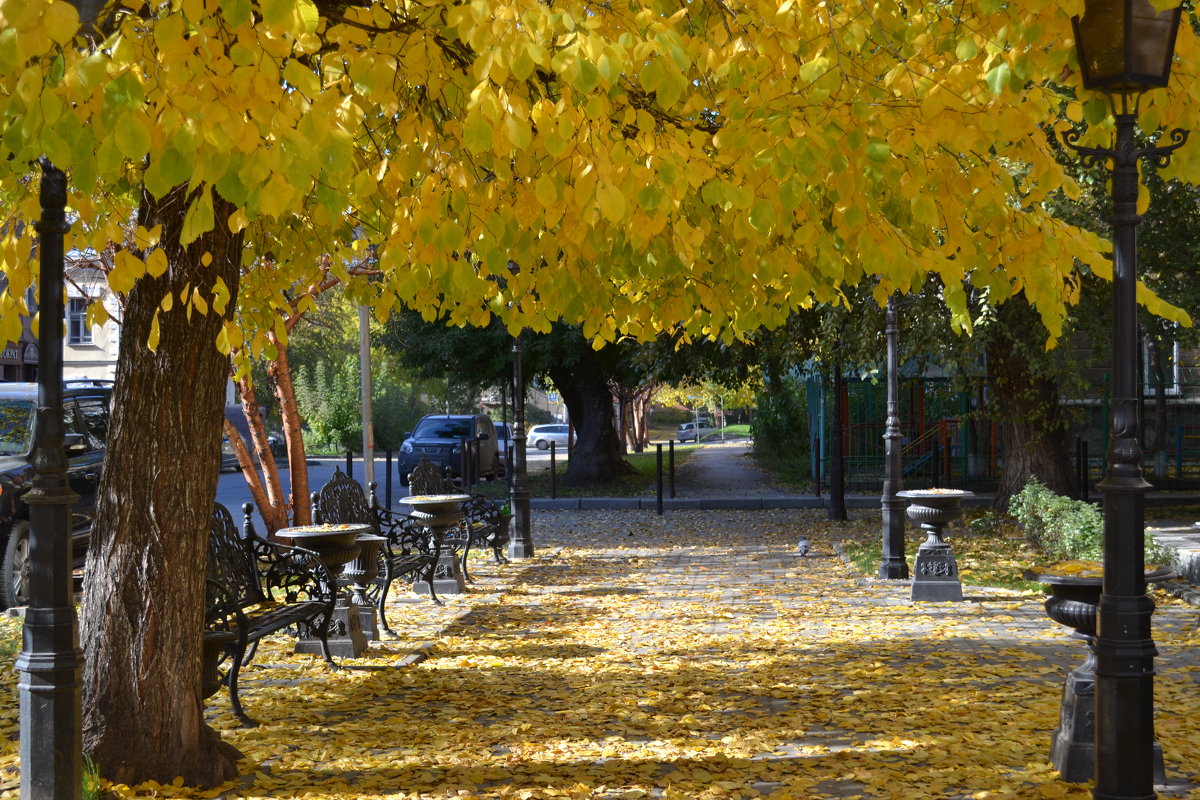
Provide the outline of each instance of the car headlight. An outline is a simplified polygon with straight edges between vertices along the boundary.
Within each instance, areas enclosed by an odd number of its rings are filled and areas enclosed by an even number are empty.
[[[412,442],[406,441],[401,445],[400,452],[403,453],[413,453],[413,447]]]
[[[463,450],[463,446],[461,442],[454,445],[451,450],[451,455],[457,455],[461,454]]]

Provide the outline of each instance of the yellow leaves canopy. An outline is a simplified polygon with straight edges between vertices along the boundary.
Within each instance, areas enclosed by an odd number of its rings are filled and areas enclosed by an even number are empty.
[[[839,285],[878,275],[886,289],[907,289],[934,271],[948,286],[947,303],[962,304],[964,280],[1001,298],[1023,290],[1055,332],[1076,286],[1076,260],[1103,272],[1105,243],[1048,215],[1046,199],[1079,191],[1054,159],[1045,129],[1087,117],[1090,141],[1107,141],[1107,120],[1069,96],[1077,83],[1069,17],[1083,5],[968,3],[817,4],[804,0],[685,3],[669,0],[545,4],[531,0],[361,2],[323,15],[310,0],[180,0],[155,5],[126,1],[98,46],[78,36],[75,10],[59,0],[3,0],[0,4],[0,192],[8,219],[31,218],[29,163],[42,154],[70,172],[81,199],[72,246],[100,250],[121,239],[142,187],[157,196],[184,182],[192,189],[182,236],[190,240],[219,224],[247,230],[245,264],[271,264],[268,273],[244,285],[242,302],[269,310],[285,287],[307,285],[322,253],[335,266],[357,260],[356,240],[372,243],[383,280],[371,286],[382,310],[400,302],[466,324],[501,315],[512,328],[543,329],[560,315],[603,339],[645,335],[682,322],[690,333],[741,332],[779,320],[806,301],[836,298]],[[1148,120],[1188,127],[1196,45],[1185,24],[1172,89],[1144,101]],[[12,288],[29,284],[28,229],[7,225],[0,251]],[[114,290],[161,266],[144,251],[115,270]],[[213,218],[214,191],[237,208],[230,219]],[[3,318],[21,306],[19,291],[0,296]],[[1182,172],[1200,155],[1185,147],[1176,158]]]

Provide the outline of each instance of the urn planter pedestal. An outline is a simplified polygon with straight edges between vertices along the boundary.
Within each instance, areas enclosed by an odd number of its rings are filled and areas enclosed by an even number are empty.
[[[1097,629],[1097,610],[1102,590],[1102,565],[1096,561],[1093,570],[1081,571],[1079,562],[1069,562],[1076,565],[1071,574],[1056,572],[1056,566],[1034,567],[1024,573],[1025,579],[1036,581],[1049,587],[1050,593],[1045,602],[1046,613],[1052,620],[1073,630],[1071,637],[1084,642],[1087,647],[1084,662],[1068,672],[1061,699],[1059,724],[1052,737],[1050,761],[1065,782],[1086,782],[1095,778],[1095,637]],[[1154,781],[1159,784],[1165,783],[1165,771],[1161,746],[1155,741],[1153,755]],[[1146,582],[1162,581],[1172,576],[1171,571],[1164,568],[1146,570]]]
[[[408,504],[413,508],[411,514],[430,529],[434,545],[438,553],[438,560],[433,577],[433,590],[438,595],[451,595],[465,593],[467,589],[458,554],[455,549],[455,541],[448,541],[448,534],[462,523],[462,506],[470,497],[466,494],[440,494],[436,495],[417,495],[401,498],[400,502]],[[430,588],[425,580],[417,580],[413,585],[414,592],[429,593]]]
[[[957,565],[950,544],[943,538],[943,528],[962,515],[962,500],[974,496],[972,492],[962,490],[933,489],[901,491],[896,495],[909,501],[907,516],[927,533],[927,540],[920,545],[914,563],[910,600],[931,602],[962,601],[963,593]]]
[[[346,565],[357,557],[361,549],[358,537],[369,533],[370,526],[363,524],[329,524],[283,528],[276,532],[278,536],[292,540],[298,546],[315,552],[331,575],[332,584],[328,589],[336,599],[328,633],[328,644],[331,655],[344,658],[357,658],[367,649],[367,638],[363,633],[359,607],[342,588],[340,578]],[[298,639],[294,648],[295,653],[321,654],[321,645],[317,636],[305,636]]]

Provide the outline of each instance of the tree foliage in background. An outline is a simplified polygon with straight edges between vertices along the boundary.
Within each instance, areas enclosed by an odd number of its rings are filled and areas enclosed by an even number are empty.
[[[328,453],[362,452],[361,369],[359,355],[344,356],[340,361],[324,360],[300,367],[295,376],[297,402],[306,425],[306,439],[311,450]],[[422,398],[423,386],[411,379],[390,354],[375,348],[372,353],[372,419],[375,446],[381,449],[398,450],[406,432],[411,430],[422,415],[432,410]]]

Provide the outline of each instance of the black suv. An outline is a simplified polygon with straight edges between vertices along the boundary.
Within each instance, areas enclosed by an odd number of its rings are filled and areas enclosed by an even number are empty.
[[[5,607],[26,605],[28,601],[29,563],[29,510],[22,498],[30,487],[34,474],[30,461],[33,448],[33,430],[38,398],[37,384],[31,383],[0,383],[0,579],[0,602]],[[74,567],[81,568],[84,562],[104,456],[109,422],[111,383],[103,381],[79,380],[64,382],[65,449],[68,455],[68,486],[81,497],[72,510],[72,534]]]
[[[422,417],[412,432],[406,435],[397,458],[401,486],[408,486],[408,476],[422,459],[426,458],[438,467],[449,468],[452,477],[461,478],[462,459],[466,441],[478,442],[479,475],[491,481],[503,473],[498,449],[495,425],[491,419],[484,415],[461,414],[457,415],[435,414]]]

